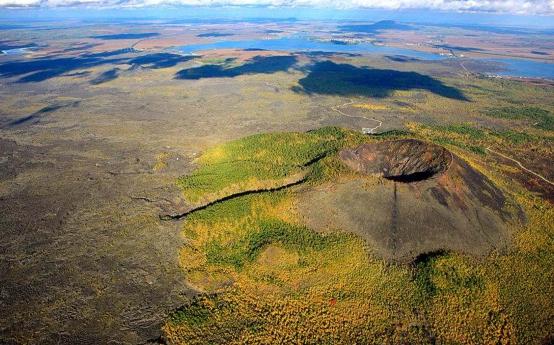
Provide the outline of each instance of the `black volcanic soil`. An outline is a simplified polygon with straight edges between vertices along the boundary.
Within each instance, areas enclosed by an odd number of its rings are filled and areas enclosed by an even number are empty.
[[[478,256],[485,255],[493,250],[505,248],[509,241],[509,224],[522,218],[521,211],[486,177],[463,160],[442,147],[416,140],[398,140],[371,144],[365,144],[353,150],[344,150],[339,153],[341,160],[353,170],[362,173],[359,178],[336,184],[320,186],[304,195],[300,206],[308,225],[321,231],[344,229],[358,234],[368,241],[376,254],[388,260],[409,262],[421,254],[441,250],[452,250]]]
[[[175,255],[181,245],[178,224],[158,221],[157,214],[178,206],[173,200],[180,201],[180,194],[170,187],[177,171],[183,171],[189,161],[182,156],[163,174],[151,174],[151,158],[143,151],[121,148],[111,144],[63,142],[57,145],[26,145],[0,138],[0,272],[0,344],[140,344],[160,336],[160,327],[168,312],[183,304],[193,293],[184,280]],[[99,148],[112,153],[107,159],[86,160],[74,152],[87,152]],[[56,151],[56,147],[64,147],[63,152]]]

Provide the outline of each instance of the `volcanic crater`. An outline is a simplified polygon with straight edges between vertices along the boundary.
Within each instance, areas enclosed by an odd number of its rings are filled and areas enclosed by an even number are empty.
[[[410,262],[422,254],[438,251],[450,250],[477,256],[486,255],[494,250],[501,250],[509,244],[511,224],[525,220],[520,207],[507,197],[493,182],[462,159],[443,147],[415,139],[404,139],[364,144],[354,149],[346,149],[339,152],[339,159],[351,169],[359,173],[357,178],[318,186],[301,196],[300,209],[308,226],[323,232],[339,229],[353,232],[364,238],[374,250],[375,254],[389,261]]]
[[[382,176],[390,180],[401,182],[414,182],[427,179],[442,173],[447,170],[453,158],[452,154],[447,150],[440,146],[413,139],[407,139],[362,145],[354,150],[344,150],[339,153],[341,160],[352,169],[364,173],[382,173]]]

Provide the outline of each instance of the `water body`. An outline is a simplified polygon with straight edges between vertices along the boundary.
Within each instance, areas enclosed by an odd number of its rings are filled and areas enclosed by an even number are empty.
[[[482,59],[499,64],[504,70],[493,74],[504,76],[526,77],[533,78],[541,78],[554,80],[554,63],[543,62],[523,59],[507,58],[487,59]]]
[[[326,52],[355,53],[373,53],[387,55],[404,55],[425,60],[437,60],[445,58],[437,54],[416,51],[408,49],[380,46],[369,43],[349,44],[339,44],[331,42],[313,40],[308,38],[296,37],[286,38],[260,40],[228,41],[220,41],[211,43],[190,45],[180,47],[179,50],[185,53],[191,54],[198,51],[207,50],[232,48],[243,49],[259,49],[304,52],[313,52],[317,51]]]
[[[21,55],[25,54],[29,52],[29,48],[25,47],[23,48],[18,48],[2,50],[0,51],[0,55]]]
[[[438,54],[418,51],[406,48],[398,48],[386,46],[376,45],[370,43],[348,44],[338,44],[331,42],[325,42],[314,40],[304,37],[290,37],[277,39],[257,40],[229,41],[227,40],[204,44],[198,44],[182,46],[178,48],[181,52],[192,54],[199,51],[231,48],[240,49],[257,49],[276,50],[300,52],[328,52],[388,55],[396,55],[423,60],[434,61],[450,58],[446,56],[442,56]],[[494,63],[501,67],[502,71],[493,73],[497,75],[520,77],[554,79],[554,63],[550,63],[525,59],[497,58],[483,58],[482,60]]]

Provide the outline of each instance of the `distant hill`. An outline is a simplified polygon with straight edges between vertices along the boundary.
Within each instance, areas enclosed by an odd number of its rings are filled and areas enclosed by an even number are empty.
[[[384,30],[409,30],[414,28],[409,25],[402,24],[391,20],[384,20],[371,24],[362,24],[344,25],[337,27],[342,31],[349,32],[353,32],[370,33],[375,34],[380,32]]]

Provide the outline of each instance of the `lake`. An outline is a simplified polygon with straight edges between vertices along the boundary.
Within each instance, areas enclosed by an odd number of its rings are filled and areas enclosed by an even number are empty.
[[[18,48],[2,50],[0,51],[0,55],[21,55],[25,54],[29,52],[29,48],[25,47],[23,48]]]
[[[348,44],[340,44],[324,41],[319,41],[303,37],[290,37],[288,38],[234,41],[226,40],[204,44],[197,44],[182,46],[177,49],[182,52],[189,54],[200,51],[218,49],[234,48],[237,49],[257,49],[276,50],[300,52],[314,52],[318,51],[325,52],[352,53],[387,55],[399,55],[422,60],[441,60],[453,57],[443,56],[438,54],[418,51],[410,49],[376,45],[370,43]],[[494,72],[495,75],[522,77],[554,79],[554,63],[545,62],[527,59],[501,58],[483,58],[484,61],[496,63],[503,69],[499,72]]]
[[[185,53],[191,54],[197,51],[217,49],[235,48],[242,49],[258,49],[307,52],[312,51],[350,53],[373,53],[385,55],[402,55],[425,60],[438,60],[445,57],[436,54],[416,51],[407,49],[376,45],[369,43],[347,44],[340,44],[324,41],[320,41],[299,37],[255,40],[233,41],[227,40],[204,44],[196,44],[179,47],[179,50]]]
[[[498,63],[503,67],[504,71],[497,72],[494,74],[505,76],[525,77],[534,78],[542,78],[554,80],[554,63],[543,62],[526,59],[505,58],[489,59],[482,59],[485,60]]]

